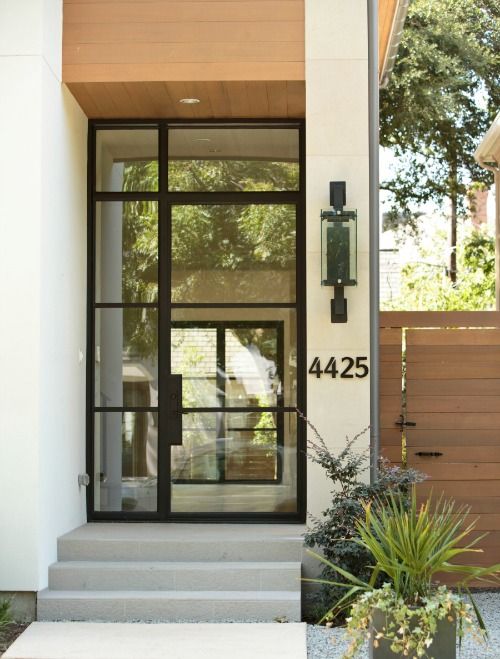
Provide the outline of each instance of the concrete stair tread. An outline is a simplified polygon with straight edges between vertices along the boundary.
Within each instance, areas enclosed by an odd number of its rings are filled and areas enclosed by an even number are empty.
[[[238,600],[242,601],[279,600],[300,601],[300,592],[290,591],[149,591],[128,590],[120,591],[70,591],[46,589],[38,592],[38,600],[52,600],[56,599],[67,600],[75,599],[88,600],[104,600],[121,599],[150,600],[154,599],[187,600]]]
[[[275,570],[277,567],[293,569],[301,565],[300,561],[271,561],[267,562],[263,561],[138,561],[76,560],[69,560],[65,561],[60,561],[51,565],[49,569],[54,569],[61,570],[69,568],[84,568],[89,567],[96,568],[115,569],[132,568],[138,570],[161,569],[168,570],[191,569],[209,569],[213,570],[242,569],[246,569]]]
[[[198,541],[239,542],[244,539],[251,542],[294,541],[302,542],[304,533],[306,529],[305,525],[278,524],[274,525],[264,524],[178,524],[172,523],[166,524],[144,523],[139,524],[101,523],[87,523],[60,537],[60,541],[76,540],[113,541],[126,541],[130,540],[142,542],[161,541]]]

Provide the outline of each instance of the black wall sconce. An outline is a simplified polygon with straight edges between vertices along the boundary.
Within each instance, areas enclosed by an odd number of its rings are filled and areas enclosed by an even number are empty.
[[[330,182],[330,202],[332,210],[321,210],[322,263],[322,286],[334,286],[334,297],[331,301],[331,323],[347,323],[347,301],[344,294],[344,286],[353,286],[357,284],[357,210],[343,210],[346,203],[346,183],[342,181]]]

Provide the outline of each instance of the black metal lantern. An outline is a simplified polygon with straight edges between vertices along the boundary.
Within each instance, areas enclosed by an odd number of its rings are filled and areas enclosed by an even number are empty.
[[[334,286],[334,298],[331,302],[331,323],[338,323],[347,322],[347,301],[344,295],[344,286],[352,286],[357,284],[357,210],[344,210],[346,199],[346,182],[330,182],[330,203],[334,209],[321,212],[322,268],[322,286]]]

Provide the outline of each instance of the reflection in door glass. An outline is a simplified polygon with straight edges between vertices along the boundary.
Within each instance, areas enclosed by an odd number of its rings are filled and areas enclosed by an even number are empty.
[[[267,205],[242,205],[177,205],[172,208],[172,302],[199,303],[222,302],[229,303],[268,302],[296,302],[296,209],[294,205],[277,204]]]
[[[158,431],[157,414],[150,412],[127,412],[107,412],[95,414],[94,441],[94,499],[95,509],[101,511],[157,511],[157,453]]]
[[[299,187],[299,132],[297,128],[270,128],[254,126],[247,128],[201,127],[169,129],[168,148],[169,152],[168,185],[170,191],[201,191],[205,192],[222,191],[246,192],[251,191],[297,191]]]
[[[188,408],[209,407],[261,407],[294,406],[296,399],[296,365],[295,312],[291,310],[266,310],[258,312],[265,316],[277,316],[278,320],[172,321],[171,340],[172,372],[183,375],[183,406]],[[208,310],[175,309],[174,318],[208,315]],[[231,309],[210,310],[211,317],[230,315]],[[255,315],[255,310],[238,310],[238,315],[242,317]]]
[[[260,412],[242,413],[231,413],[217,412],[185,415],[182,446],[171,446],[172,482],[172,512],[234,513],[247,512],[294,512],[297,508],[296,490],[297,460],[296,414],[292,413],[273,413],[264,410]]]

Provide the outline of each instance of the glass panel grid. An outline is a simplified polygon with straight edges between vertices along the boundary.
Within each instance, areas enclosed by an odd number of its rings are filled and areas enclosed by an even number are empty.
[[[160,304],[158,293],[159,242],[158,237],[158,201],[140,200],[140,193],[158,191],[158,130],[147,130],[157,138],[145,140],[149,145],[156,139],[156,150],[147,146],[148,155],[137,152],[118,164],[122,172],[122,186],[103,183],[102,171],[96,176],[97,190],[129,194],[123,201],[96,202],[98,206],[115,205],[121,209],[122,252],[120,264],[114,263],[115,271],[121,275],[121,291],[116,283],[119,277],[114,275],[109,289],[98,287],[95,293],[96,316],[122,314],[122,345],[121,366],[112,369],[111,378],[121,383],[121,393],[105,405],[96,385],[94,453],[98,468],[100,445],[107,438],[121,436],[121,495],[112,495],[113,488],[107,476],[96,474],[94,492],[95,510],[142,513],[157,512],[158,464],[158,417],[156,413],[131,409],[158,406],[158,354],[163,349],[158,341],[158,315]],[[225,483],[230,487],[263,483],[281,484],[285,462],[292,470],[286,478],[286,494],[273,495],[274,504],[258,504],[252,508],[253,494],[247,504],[229,504],[233,491],[226,492],[230,499],[212,506],[207,501],[199,508],[171,503],[172,512],[214,513],[227,512],[293,512],[297,510],[296,487],[296,439],[289,443],[283,430],[295,413],[289,414],[291,399],[285,402],[283,377],[285,365],[277,365],[272,353],[283,352],[283,335],[280,346],[275,333],[267,328],[262,331],[257,353],[248,359],[257,342],[241,329],[216,328],[216,345],[222,333],[227,347],[223,356],[217,353],[215,369],[212,354],[177,365],[172,349],[172,374],[178,369],[184,376],[184,406],[212,408],[210,412],[196,412],[185,415],[184,431],[189,444],[198,447],[183,468],[184,476],[171,470],[174,486],[183,487],[188,484]],[[275,281],[276,289],[282,289],[275,299],[262,300],[259,291],[252,300],[249,286],[243,302],[269,304],[278,312],[281,304],[296,305],[295,276],[296,204],[248,204],[243,202],[245,192],[297,191],[299,186],[298,149],[298,129],[287,131],[297,137],[297,155],[275,159],[254,154],[253,159],[238,158],[202,159],[191,168],[194,174],[224,166],[235,180],[237,172],[245,174],[233,191],[218,177],[220,186],[186,186],[185,191],[242,192],[242,202],[231,206],[247,209],[263,239],[257,247],[257,263],[278,262],[288,278],[284,283]],[[273,249],[280,245],[266,245],[273,231],[276,238],[280,212],[285,223],[291,230],[282,240],[292,240],[293,248],[276,261]],[[223,302],[229,317],[233,316],[243,291],[238,291],[234,298],[214,299]],[[236,272],[260,271],[250,259],[244,257],[234,264]],[[171,165],[182,162],[182,157],[169,163],[169,190],[184,191],[183,185],[175,186]],[[110,265],[99,261],[99,246],[96,251],[96,281],[100,281],[103,266]],[[103,243],[102,215],[96,212],[97,239]],[[288,365],[296,368],[296,347],[286,357]],[[102,345],[96,348],[96,376],[101,380],[99,361]],[[296,390],[296,375],[289,374],[287,385]],[[172,294],[172,303],[178,301],[196,305],[199,300],[177,299]],[[186,447],[171,446],[172,458]],[[269,178],[266,185],[261,185],[259,169]],[[255,406],[260,408],[241,413],[238,408]],[[160,203],[166,203],[169,194],[164,190],[157,198],[167,195]],[[174,234],[172,230],[173,266],[175,261]],[[155,316],[155,320],[144,323],[145,315]],[[172,210],[189,206],[176,206],[172,196]],[[232,412],[220,410],[222,406],[236,409]],[[292,322],[290,335],[295,336],[296,328]],[[120,441],[110,439],[110,446],[119,445]],[[136,201],[130,201],[130,195],[136,191]],[[173,347],[176,340],[174,326],[172,330]],[[200,301],[205,304],[211,301],[200,296]],[[289,141],[293,152],[295,136]],[[288,213],[294,217],[292,221],[284,216]],[[214,427],[208,416],[216,418]],[[229,253],[234,245],[229,238]],[[269,212],[258,214],[265,206]],[[275,169],[275,181],[269,174]],[[150,345],[153,335],[157,345]],[[171,146],[173,129],[169,129]],[[144,446],[149,447],[144,458]],[[286,262],[293,253],[293,261]],[[172,498],[179,500],[172,490]],[[106,412],[105,406],[114,408]]]

